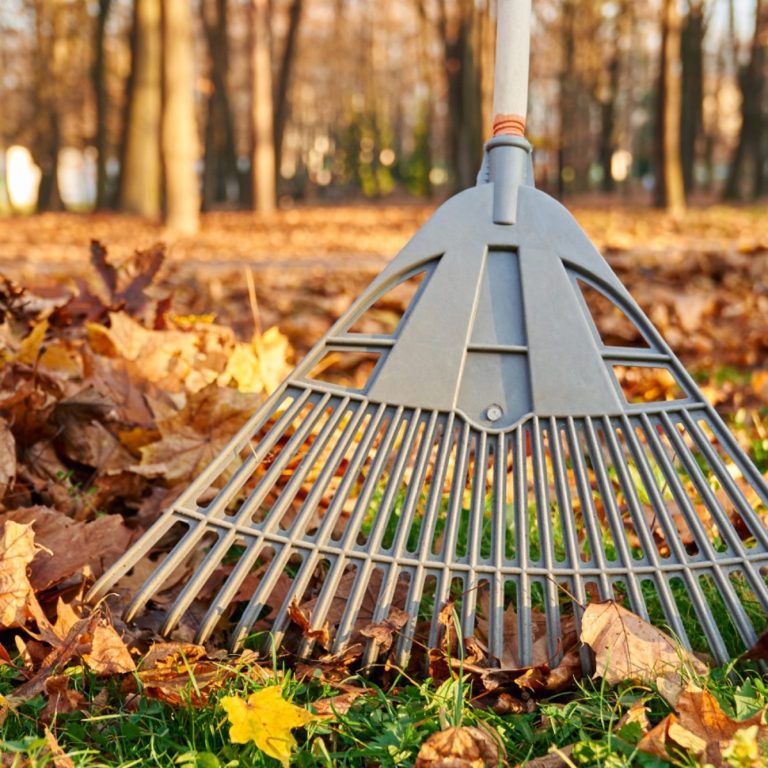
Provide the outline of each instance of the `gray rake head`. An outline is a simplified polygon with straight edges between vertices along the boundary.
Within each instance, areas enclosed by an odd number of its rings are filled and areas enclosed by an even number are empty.
[[[534,631],[544,616],[550,664],[560,659],[563,622],[577,622],[590,599],[623,599],[635,613],[668,626],[686,646],[706,646],[721,663],[755,641],[768,609],[768,530],[760,516],[768,503],[767,485],[666,344],[565,208],[532,186],[529,145],[521,138],[499,137],[489,142],[479,184],[446,202],[315,347],[228,446],[144,536],[94,585],[90,598],[102,596],[176,527],[184,532],[129,605],[129,620],[157,595],[173,572],[197,553],[200,562],[168,610],[164,631],[171,632],[226,558],[236,558],[198,627],[199,640],[209,637],[249,574],[261,575],[232,633],[233,646],[241,643],[264,613],[278,642],[285,636],[292,600],[309,606],[315,628],[334,615],[333,651],[348,645],[361,621],[384,621],[395,606],[410,616],[397,638],[396,659],[404,663],[417,635],[431,648],[439,641],[438,608],[455,597],[463,634],[485,641],[491,659],[512,658],[520,667],[532,662]],[[389,334],[358,333],[362,317],[403,282],[419,286],[395,330]],[[625,397],[617,370],[637,374],[661,368],[678,384],[679,399],[634,403]],[[636,347],[606,345],[585,296],[591,293],[610,303],[633,324],[641,343]],[[333,382],[333,361],[369,360],[367,380],[356,390]],[[377,646],[370,641],[366,661],[376,658]],[[305,638],[299,652],[310,653],[312,641]]]

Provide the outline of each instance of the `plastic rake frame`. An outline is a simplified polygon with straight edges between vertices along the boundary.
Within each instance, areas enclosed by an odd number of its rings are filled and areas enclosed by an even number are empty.
[[[464,636],[481,635],[491,658],[513,657],[520,666],[531,663],[535,614],[544,613],[551,664],[559,660],[562,615],[579,616],[589,600],[620,598],[637,614],[668,626],[686,646],[706,646],[721,663],[755,642],[768,610],[768,531],[765,524],[768,490],[765,481],[661,337],[566,210],[531,185],[524,139],[495,139],[489,144],[490,168],[482,183],[446,202],[336,324],[226,448],[130,551],[92,588],[91,599],[103,595],[176,526],[184,532],[130,604],[130,619],[160,592],[173,571],[196,553],[206,552],[167,613],[164,631],[171,632],[235,545],[242,548],[199,625],[198,640],[209,637],[249,573],[262,575],[231,636],[237,646],[264,615],[279,642],[288,627],[290,601],[309,604],[315,628],[334,615],[333,651],[340,651],[353,637],[362,617],[382,622],[396,605],[411,617],[396,641],[397,660],[406,660],[418,628],[430,648],[439,641],[438,609],[445,600],[457,597]],[[419,284],[396,329],[383,335],[357,332],[366,313],[394,288]],[[662,368],[679,389],[677,399],[633,403],[624,394],[616,368],[637,374]],[[603,297],[635,327],[639,347],[607,346],[585,297],[591,292]],[[334,382],[332,362],[370,358],[368,378],[355,389]],[[281,600],[273,594],[288,572],[293,579]],[[371,641],[365,659],[374,660],[378,648]],[[299,653],[310,653],[312,642],[305,639]]]

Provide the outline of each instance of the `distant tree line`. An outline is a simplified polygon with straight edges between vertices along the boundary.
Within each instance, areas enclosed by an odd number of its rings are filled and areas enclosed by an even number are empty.
[[[397,190],[425,196],[473,184],[490,121],[495,29],[489,0],[122,0],[6,0],[0,10],[0,151],[18,143],[28,147],[40,171],[38,208],[60,208],[59,161],[63,147],[89,148],[95,160],[95,205],[163,219],[179,232],[195,232],[199,211],[224,206],[271,212],[283,197],[383,196]],[[595,189],[605,193],[647,191],[655,204],[681,214],[690,196],[703,191],[730,199],[755,198],[765,193],[767,143],[765,90],[768,0],[753,0],[748,18],[734,0],[535,0],[529,133],[537,150],[539,184],[562,197]]]

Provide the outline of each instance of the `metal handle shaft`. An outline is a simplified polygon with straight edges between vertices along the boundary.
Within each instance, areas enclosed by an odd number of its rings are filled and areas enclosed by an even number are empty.
[[[495,77],[493,109],[494,118],[493,135],[524,135],[527,109],[530,48],[531,8],[531,0],[497,0],[497,31]]]

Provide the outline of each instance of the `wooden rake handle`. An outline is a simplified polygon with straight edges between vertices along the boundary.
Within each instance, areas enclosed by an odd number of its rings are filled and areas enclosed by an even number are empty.
[[[530,46],[531,12],[531,0],[497,0],[497,30],[495,76],[493,110],[493,135],[524,135],[527,110]]]

